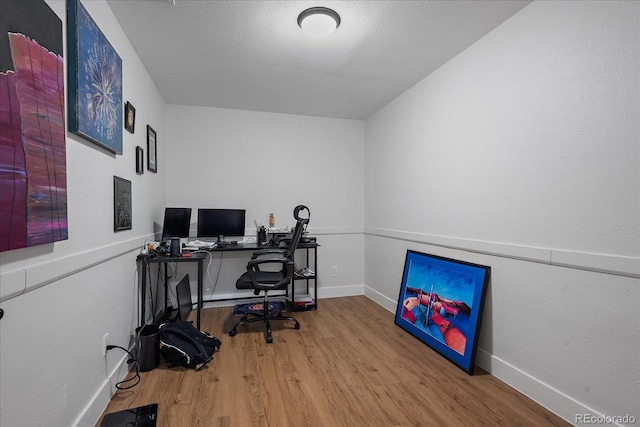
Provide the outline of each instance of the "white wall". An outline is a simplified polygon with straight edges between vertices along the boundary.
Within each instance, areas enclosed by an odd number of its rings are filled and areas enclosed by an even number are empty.
[[[167,105],[167,158],[171,160],[167,166],[167,206],[191,207],[194,237],[198,208],[246,208],[246,234],[255,238],[255,223],[268,225],[269,213],[274,213],[276,226],[294,226],[293,208],[300,203],[306,205],[311,211],[309,234],[316,236],[321,247],[318,252],[319,297],[363,293],[364,275],[363,226],[364,222],[364,122],[357,120],[346,120],[213,108]],[[245,268],[247,254],[225,253],[215,293],[211,293],[214,285],[206,278],[205,299],[237,295],[234,282]],[[216,254],[209,271],[215,284],[220,255]],[[331,265],[338,265],[338,277],[330,277]],[[194,295],[196,271],[190,273]],[[179,280],[189,270],[186,266],[175,279]]]
[[[272,211],[278,225],[286,225],[295,204],[306,203],[312,211],[310,231],[320,239],[320,298],[364,292],[393,312],[407,247],[493,266],[478,357],[480,365],[573,422],[572,414],[590,410],[609,415],[638,414],[639,253],[638,106],[638,4],[631,2],[535,2],[365,122],[179,106],[166,106],[104,1],[82,2],[123,59],[124,98],[137,108],[136,134],[124,133],[124,155],[114,157],[71,133],[67,137],[69,240],[0,254],[0,305],[6,314],[0,322],[0,426],[94,424],[107,404],[115,380],[121,379],[123,354],[110,352],[106,360],[102,356],[102,335],[109,331],[111,343],[127,346],[137,321],[135,253],[161,220],[165,204],[198,207],[246,207],[249,221],[265,222]],[[115,174],[133,182],[133,231],[112,232],[112,181]],[[135,175],[135,146],[146,147],[146,123],[158,131],[158,174]],[[231,292],[237,271],[232,263],[221,272],[221,289]],[[65,1],[48,1],[54,11],[65,21]],[[330,277],[330,265],[339,265],[339,277]]]
[[[366,120],[365,272],[366,293],[394,312],[405,253],[408,248],[492,266],[492,274],[479,347],[478,364],[573,423],[577,413],[632,415],[639,421],[640,381],[640,313],[640,178],[639,128],[640,118],[639,4],[635,2],[535,2]]]
[[[164,135],[164,103],[105,1],[84,1],[84,5],[122,59],[123,75],[123,100],[129,100],[136,108],[136,129],[134,134],[123,131],[123,154],[116,156],[71,133],[67,134],[67,172],[69,239],[51,244],[0,253],[0,306],[5,312],[0,324],[0,426],[47,425],[93,425],[108,403],[113,384],[125,374],[119,370],[126,353],[113,349],[106,358],[102,356],[102,336],[109,332],[109,344],[129,346],[132,333],[138,325],[136,268],[135,257],[144,240],[153,234],[153,222],[162,220],[164,201],[163,153],[159,153],[160,165],[158,174],[135,175],[135,146],[146,147],[146,124],[151,124],[160,135]],[[113,233],[113,179],[115,175],[132,181],[133,230]],[[66,47],[66,2],[48,0],[48,4],[62,20]]]

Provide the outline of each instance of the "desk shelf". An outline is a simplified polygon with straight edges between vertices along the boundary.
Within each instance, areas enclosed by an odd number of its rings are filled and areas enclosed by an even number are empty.
[[[302,243],[298,245],[298,251],[304,251],[303,262],[296,256],[296,267],[298,272],[306,268],[314,273],[307,276],[299,276],[295,274],[291,285],[291,290],[289,300],[291,311],[300,311],[317,310],[317,282],[318,278],[317,271],[317,248],[320,246],[315,242],[310,242],[306,243]]]

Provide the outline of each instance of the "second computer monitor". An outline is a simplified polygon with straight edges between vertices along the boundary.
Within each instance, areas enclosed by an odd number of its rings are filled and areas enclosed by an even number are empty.
[[[197,234],[198,238],[210,238],[214,237],[218,240],[228,236],[244,236],[245,232],[245,209],[201,209],[198,210]]]
[[[181,208],[167,207],[165,209],[162,234],[162,242],[167,241],[173,238],[179,238],[188,237],[190,229],[191,208]]]

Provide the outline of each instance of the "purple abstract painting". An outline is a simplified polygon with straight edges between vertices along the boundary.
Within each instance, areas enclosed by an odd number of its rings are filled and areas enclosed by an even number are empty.
[[[64,62],[62,56],[40,45],[38,41],[29,37],[28,24],[23,31],[5,31],[0,37],[8,39],[12,69],[2,70],[0,74],[0,252],[68,239],[67,206],[66,152],[64,97]],[[60,29],[57,37],[62,38],[62,29],[60,20],[49,8],[43,17],[41,4],[34,10],[29,10],[30,14],[15,14],[34,18],[36,27],[39,20],[58,20]],[[3,5],[3,12],[11,14],[13,8],[29,8],[40,2],[8,2]]]

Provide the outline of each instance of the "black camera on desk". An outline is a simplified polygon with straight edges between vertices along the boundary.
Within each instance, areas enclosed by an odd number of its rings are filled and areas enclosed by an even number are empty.
[[[178,238],[173,238],[169,241],[164,241],[158,246],[154,250],[156,254],[173,256],[177,257],[181,256],[181,252],[180,239]]]

